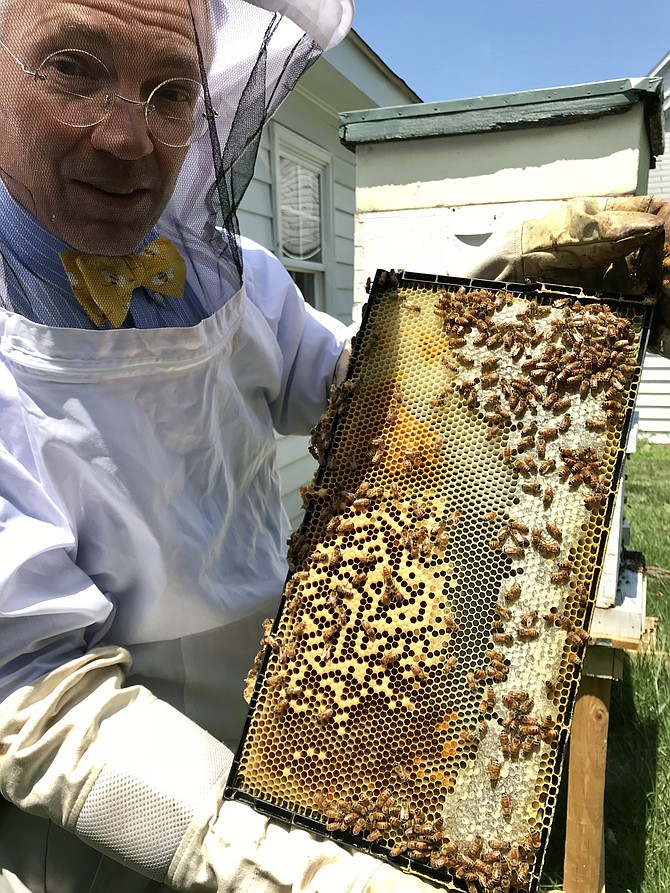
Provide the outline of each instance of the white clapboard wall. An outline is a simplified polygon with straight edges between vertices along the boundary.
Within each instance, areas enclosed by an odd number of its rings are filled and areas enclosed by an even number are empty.
[[[639,433],[641,437],[658,442],[670,442],[670,361],[648,353],[644,365],[637,405],[639,416]],[[665,149],[664,154],[656,158],[656,167],[649,172],[648,190],[650,194],[657,195],[670,200],[670,128],[665,132]],[[660,69],[670,69],[670,56],[652,74],[665,75],[665,95],[666,121],[668,120],[670,97],[670,73]]]

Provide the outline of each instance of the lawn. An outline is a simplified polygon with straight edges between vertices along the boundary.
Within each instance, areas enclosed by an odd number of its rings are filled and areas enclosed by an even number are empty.
[[[655,651],[626,658],[623,682],[614,683],[612,692],[605,804],[606,893],[670,893],[670,666],[670,447],[640,442],[626,465],[626,516],[631,526],[631,548],[644,552],[649,572],[647,614],[659,619]],[[565,815],[565,793],[563,785],[548,851],[541,891],[561,889]]]

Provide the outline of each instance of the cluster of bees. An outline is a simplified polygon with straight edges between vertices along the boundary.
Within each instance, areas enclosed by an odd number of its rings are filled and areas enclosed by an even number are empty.
[[[530,874],[541,839],[540,831],[530,830],[520,844],[513,845],[509,840],[492,838],[485,842],[479,835],[466,847],[461,849],[445,835],[441,819],[428,820],[424,811],[396,798],[387,788],[375,798],[365,795],[359,798],[340,798],[334,801],[321,792],[315,795],[315,805],[325,818],[327,831],[342,831],[364,836],[371,844],[395,834],[396,841],[390,851],[391,858],[405,856],[438,870],[449,870],[455,878],[465,881],[469,893],[493,893],[526,886],[530,879]],[[511,809],[510,797],[504,794],[501,798],[507,809]]]
[[[346,796],[312,793],[303,807],[320,816],[329,832],[357,836],[388,851],[390,858],[406,858],[465,882],[470,893],[505,893],[529,887],[543,837],[536,817],[526,817],[520,790],[511,772],[558,745],[565,727],[556,699],[562,702],[569,669],[576,673],[589,638],[585,627],[591,590],[573,550],[574,534],[563,521],[566,493],[575,498],[588,518],[604,515],[610,495],[611,462],[605,445],[620,432],[635,368],[635,330],[629,319],[606,305],[558,299],[515,301],[507,291],[439,289],[434,307],[445,342],[438,359],[445,372],[439,389],[425,398],[425,413],[435,421],[430,434],[400,444],[400,429],[412,412],[413,389],[397,379],[389,383],[381,434],[366,440],[357,426],[356,442],[340,451],[340,431],[362,386],[355,376],[332,392],[329,409],[312,432],[311,452],[321,467],[313,483],[301,490],[307,521],[289,540],[289,578],[285,591],[282,633],[273,633],[269,623],[249,682],[249,693],[267,648],[271,654],[264,680],[269,708],[279,724],[310,711],[318,742],[327,730],[342,737],[350,715],[342,689],[331,683],[345,659],[342,642],[355,641],[362,650],[359,662],[382,695],[400,690],[411,700],[420,686],[433,684],[435,669],[409,632],[389,633],[399,616],[417,600],[416,576],[435,564],[449,565],[452,537],[464,542],[460,527],[465,511],[437,505],[432,493],[419,490],[424,470],[438,469],[451,433],[440,421],[455,403],[484,425],[486,442],[518,487],[515,508],[480,510],[486,545],[504,582],[487,618],[491,638],[477,660],[461,670],[449,643],[460,624],[447,607],[440,611],[440,678],[456,678],[475,705],[461,714],[453,738],[461,756],[474,757],[486,743],[486,779],[498,818],[493,834],[458,835],[436,807],[412,800],[414,782],[420,775],[415,767],[371,778],[379,795]],[[514,648],[525,642],[524,652],[546,637],[564,651],[560,670],[531,693],[514,670]],[[360,362],[381,351],[386,335],[370,325],[359,352]],[[416,319],[426,309],[398,290],[397,309]],[[534,573],[555,599],[540,610],[533,600]]]

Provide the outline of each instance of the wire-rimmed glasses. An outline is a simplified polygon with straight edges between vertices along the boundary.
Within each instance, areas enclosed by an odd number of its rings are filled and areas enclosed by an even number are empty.
[[[36,69],[29,69],[0,39],[0,44],[27,75],[31,76],[49,101],[48,108],[52,117],[69,126],[80,128],[92,127],[100,123],[109,115],[116,100],[142,107],[149,132],[160,142],[174,148],[185,147],[207,134],[209,120],[217,116],[216,111],[207,107],[201,82],[190,78],[169,78],[156,85],[145,100],[130,99],[113,90],[113,78],[108,68],[97,56],[84,50],[65,48],[49,54]]]

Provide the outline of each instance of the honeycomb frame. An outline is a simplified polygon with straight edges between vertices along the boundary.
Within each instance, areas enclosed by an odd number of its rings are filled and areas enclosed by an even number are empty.
[[[320,464],[313,482],[303,490],[304,521],[289,540],[289,574],[277,619],[267,625],[256,667],[250,672],[251,708],[225,793],[268,814],[367,851],[452,889],[478,893],[536,890],[540,878],[614,504],[654,304],[649,300],[558,286],[475,281],[420,274],[377,271],[345,380],[333,393],[328,410],[313,431],[311,451]]]

